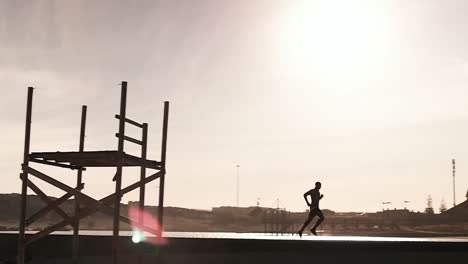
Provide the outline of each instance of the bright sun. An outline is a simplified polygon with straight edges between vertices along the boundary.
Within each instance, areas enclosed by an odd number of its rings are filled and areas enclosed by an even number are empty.
[[[302,1],[291,1],[292,7],[288,12],[286,19],[281,21],[280,30],[280,36],[282,45],[281,50],[290,70],[300,74],[305,74],[315,73],[323,78],[332,80],[353,78],[372,71],[374,67],[386,58],[389,42],[389,31],[388,18],[381,1],[369,0],[365,1],[333,0],[322,0],[310,1],[304,0]]]
[[[275,37],[278,45],[279,67],[288,80],[288,94],[291,102],[295,102],[293,106],[299,112],[309,115],[318,109],[326,114],[325,119],[332,124],[341,127],[359,127],[365,125],[371,120],[378,120],[381,106],[377,102],[385,101],[378,92],[380,83],[389,72],[388,65],[392,65],[391,50],[391,19],[389,10],[384,6],[383,1],[371,0],[298,0],[289,2],[289,8],[281,12],[286,15],[276,22],[278,31]],[[311,96],[315,99],[314,107],[310,107]]]

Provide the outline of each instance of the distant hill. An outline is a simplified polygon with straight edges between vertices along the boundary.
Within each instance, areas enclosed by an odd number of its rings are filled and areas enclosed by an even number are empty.
[[[468,200],[440,215],[434,214],[416,213],[405,210],[387,210],[375,213],[337,213],[326,209],[322,210],[326,219],[321,228],[332,234],[359,235],[386,235],[419,236],[431,234],[450,235],[457,234],[466,235],[468,219]],[[295,232],[300,227],[307,216],[307,212],[291,212],[261,207],[229,207],[225,206],[212,208],[212,210],[198,210],[175,207],[165,207],[164,214],[164,225],[165,231],[206,232],[262,232],[266,230],[271,233],[276,231]],[[20,210],[20,194],[0,194],[0,230],[17,230]],[[80,228],[87,230],[111,230],[113,221],[111,216],[99,212],[80,220]],[[27,228],[34,230],[41,229],[62,220],[61,216],[52,211]],[[46,205],[37,195],[28,195],[28,201],[27,216],[31,216]],[[74,199],[67,201],[60,206],[68,215],[73,216],[74,212]],[[127,214],[129,206],[137,206],[138,202],[130,202],[126,204],[121,204],[121,214]],[[156,206],[148,206],[144,209],[156,218],[158,209]],[[121,230],[130,230],[131,226],[121,223]],[[53,200],[58,198],[48,197]],[[70,225],[65,229],[71,229]]]
[[[262,222],[263,212],[266,208],[254,207],[241,208],[229,207],[225,207],[213,208],[213,210],[198,210],[175,207],[165,207],[164,213],[165,227],[167,231],[195,231],[244,232],[262,232],[264,227]],[[0,194],[0,229],[14,229],[18,227],[18,221],[20,210],[20,203],[21,195],[13,193],[11,194]],[[98,212],[82,220],[80,226],[82,229],[101,230],[110,230],[112,227],[112,217]],[[61,221],[62,219],[59,215],[52,211],[30,227],[32,229],[38,229],[51,224]],[[45,203],[36,195],[28,195],[28,199],[27,216],[30,216],[45,206]],[[72,199],[63,203],[60,207],[69,215],[73,215],[74,209],[74,200]],[[129,202],[129,204],[121,204],[121,208],[122,214],[127,214],[129,206],[137,206],[138,202]],[[146,210],[156,217],[157,215],[157,207],[153,206],[147,206]],[[122,224],[122,230],[130,229],[129,225]],[[49,199],[56,200],[54,196]]]

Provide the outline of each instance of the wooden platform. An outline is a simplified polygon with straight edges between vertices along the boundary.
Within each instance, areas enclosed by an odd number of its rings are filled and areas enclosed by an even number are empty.
[[[119,123],[118,133],[114,136],[118,139],[116,150],[92,151],[84,151],[86,128],[87,106],[82,105],[79,145],[78,151],[54,152],[30,152],[32,113],[33,87],[28,87],[28,91],[26,113],[24,150],[20,176],[22,182],[18,240],[17,247],[17,264],[26,264],[25,255],[29,246],[68,225],[73,226],[73,239],[68,246],[72,253],[70,263],[79,263],[80,247],[79,226],[82,219],[98,211],[112,216],[113,229],[112,238],[112,264],[119,264],[119,241],[120,221],[131,225],[144,223],[139,219],[132,219],[120,214],[122,195],[139,188],[139,198],[138,205],[141,210],[145,208],[145,185],[159,178],[158,194],[158,230],[146,227],[141,229],[162,237],[164,198],[164,192],[167,139],[169,108],[169,102],[164,101],[164,110],[160,161],[147,159],[148,134],[148,123],[140,123],[126,117],[127,82],[123,81],[121,86],[120,109],[119,114],[115,116]],[[116,169],[113,179],[115,186],[114,192],[103,198],[97,199],[83,193],[83,172],[89,167],[106,167]],[[45,165],[76,170],[76,185],[71,186],[32,167],[28,164],[33,162]],[[53,210],[63,218],[59,223],[51,223],[31,236],[25,237],[26,228]],[[28,188],[42,199],[46,206],[29,216],[27,212],[27,202]],[[122,189],[123,167],[136,167],[140,169],[140,176],[138,181],[123,188]],[[40,180],[66,192],[61,197],[52,201],[42,189],[33,182]],[[128,123],[141,129],[141,138],[133,138],[125,135],[125,128]],[[125,153],[125,141],[141,146],[140,155],[136,156]],[[59,206],[72,197],[76,197],[73,215],[65,211]],[[147,168],[156,170],[152,175],[147,176]],[[3,253],[0,245],[0,256]]]
[[[131,155],[125,153],[121,154],[117,151],[86,151],[82,152],[34,152],[29,155],[30,161],[49,165],[74,169],[90,167],[117,167],[120,161],[122,162],[122,166],[128,167],[133,166],[141,166],[153,169],[161,169],[161,163],[153,160],[142,159],[142,158]]]

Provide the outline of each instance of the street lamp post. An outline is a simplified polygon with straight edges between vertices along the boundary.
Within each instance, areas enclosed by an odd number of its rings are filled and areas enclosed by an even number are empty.
[[[453,204],[454,208],[456,206],[456,202],[455,187],[455,177],[456,169],[456,165],[455,165],[456,163],[455,159],[452,159],[452,169],[453,185]]]
[[[236,169],[237,175],[236,179],[237,191],[236,190],[237,196],[236,194],[237,200],[236,198],[237,202],[237,207],[239,207],[239,171],[240,165],[236,165]]]
[[[405,206],[404,209],[408,209],[406,208],[406,204],[410,203],[411,202],[406,200],[404,202]]]

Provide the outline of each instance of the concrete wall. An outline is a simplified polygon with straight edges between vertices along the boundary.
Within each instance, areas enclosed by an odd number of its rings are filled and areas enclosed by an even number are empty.
[[[121,237],[122,250],[119,259],[122,263],[137,263],[136,258],[140,253],[144,255],[144,263],[195,263],[265,263],[272,264],[279,263],[283,264],[300,263],[403,263],[468,263],[468,243],[464,242],[382,242],[360,241],[334,241],[278,240],[217,239],[194,239],[176,238],[170,239],[168,245],[159,247],[145,244],[133,244],[128,237]],[[32,244],[28,251],[29,263],[70,263],[71,236],[54,235]],[[101,264],[110,263],[111,245],[111,237],[95,236],[81,236],[82,263],[97,263]],[[16,242],[16,234],[0,234],[0,263],[9,259],[14,262]],[[154,257],[158,251],[160,259]]]

